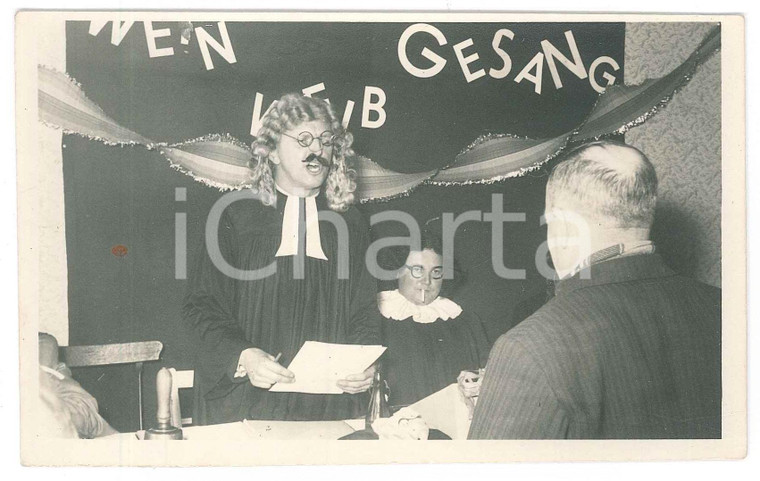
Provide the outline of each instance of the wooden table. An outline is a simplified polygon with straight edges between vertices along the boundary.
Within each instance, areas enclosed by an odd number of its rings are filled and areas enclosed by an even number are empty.
[[[183,428],[183,437],[187,440],[211,440],[230,441],[263,440],[335,440],[364,428],[364,419],[341,421],[263,421],[253,420],[206,426],[193,426]],[[469,426],[469,411],[459,395],[457,384],[453,384],[410,406],[421,415],[430,428],[439,430],[453,439],[466,439]],[[142,439],[144,430],[136,433],[123,433],[99,439],[112,439],[135,440]]]
[[[259,440],[334,440],[364,428],[364,419],[342,421],[265,421],[247,420],[240,422],[203,426],[192,426],[183,428],[183,439],[188,440],[209,440],[232,441]],[[145,431],[139,431],[135,433],[122,433],[105,437],[100,439],[142,440]]]

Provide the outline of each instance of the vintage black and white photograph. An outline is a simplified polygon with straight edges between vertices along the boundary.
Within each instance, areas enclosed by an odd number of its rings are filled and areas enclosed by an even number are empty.
[[[744,153],[744,22],[741,16],[678,16],[477,13],[29,12],[16,15],[17,123],[22,463],[33,465],[225,465],[531,461],[736,459],[746,454],[746,251]],[[250,447],[251,457],[234,457],[234,451]]]

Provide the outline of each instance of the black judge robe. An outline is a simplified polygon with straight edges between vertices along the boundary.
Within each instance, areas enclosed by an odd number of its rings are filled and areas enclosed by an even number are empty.
[[[462,312],[457,318],[445,320],[439,319],[431,323],[419,323],[410,318],[402,320],[383,318],[382,323],[383,343],[387,346],[382,365],[390,391],[389,400],[392,406],[408,406],[456,382],[461,370],[476,370],[485,367],[491,345],[488,340],[485,329],[477,315]]]
[[[282,222],[286,196],[278,195],[277,207],[272,208],[251,199],[236,201],[224,211],[219,224],[219,248],[228,264],[239,269],[260,269],[275,261],[277,273],[259,280],[237,280],[222,273],[213,264],[205,247],[190,278],[182,316],[200,338],[194,380],[194,421],[198,424],[213,424],[251,419],[280,420],[334,420],[362,417],[367,407],[367,393],[327,395],[271,392],[251,385],[247,377],[234,378],[240,354],[245,348],[256,347],[272,355],[282,354],[280,364],[287,367],[305,341],[374,345],[380,344],[380,315],[376,305],[376,282],[367,270],[364,259],[369,241],[369,227],[354,206],[344,213],[329,211],[345,220],[349,237],[348,250],[348,279],[338,279],[339,255],[336,227],[330,222],[320,221],[321,244],[328,261],[306,257],[304,279],[293,279],[294,256],[274,257],[280,244]],[[319,211],[329,210],[321,194],[316,200]]]

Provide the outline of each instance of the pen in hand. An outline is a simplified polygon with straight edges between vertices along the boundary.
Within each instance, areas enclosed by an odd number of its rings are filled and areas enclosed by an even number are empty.
[[[294,382],[294,378],[293,374],[286,370],[284,367],[278,366],[278,370],[284,371],[279,373],[279,374],[284,375],[286,380],[281,382],[286,382],[290,383]],[[282,352],[279,352],[276,357],[272,360],[276,363],[279,361],[282,355]]]

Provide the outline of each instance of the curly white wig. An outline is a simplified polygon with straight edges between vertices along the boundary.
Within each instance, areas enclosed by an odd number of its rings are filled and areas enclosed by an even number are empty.
[[[273,206],[276,202],[276,194],[271,164],[271,156],[275,150],[282,132],[292,129],[302,123],[314,120],[322,120],[328,123],[338,139],[333,148],[333,163],[324,185],[327,202],[330,209],[337,211],[346,211],[355,200],[356,180],[356,173],[351,164],[354,153],[351,147],[353,140],[352,135],[344,129],[339,118],[330,104],[323,100],[295,94],[286,94],[274,104],[262,119],[262,125],[252,146],[254,157],[252,163],[252,186],[258,193],[262,202],[266,205]]]

